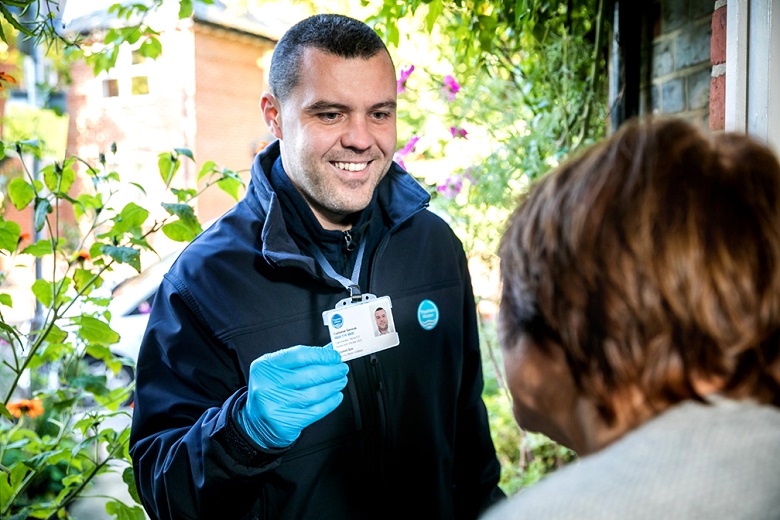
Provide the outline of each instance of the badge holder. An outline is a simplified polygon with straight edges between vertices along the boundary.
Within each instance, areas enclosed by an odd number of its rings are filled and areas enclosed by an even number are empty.
[[[396,331],[392,313],[392,304],[389,296],[377,297],[372,294],[361,294],[356,291],[351,297],[340,300],[333,310],[327,310],[322,313],[324,324],[328,327],[332,344],[335,350],[341,354],[343,361],[347,361],[392,347],[397,346],[400,341]]]

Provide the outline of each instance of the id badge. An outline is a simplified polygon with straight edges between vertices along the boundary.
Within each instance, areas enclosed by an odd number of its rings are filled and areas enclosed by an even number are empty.
[[[341,354],[343,362],[399,345],[399,336],[395,329],[392,313],[392,304],[388,296],[378,297],[372,294],[362,294],[361,301],[353,302],[351,298],[342,299],[336,305],[335,309],[324,311],[322,315],[324,324],[328,327],[332,344],[335,350]]]

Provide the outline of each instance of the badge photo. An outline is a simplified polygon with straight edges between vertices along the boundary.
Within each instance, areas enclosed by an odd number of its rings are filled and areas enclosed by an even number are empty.
[[[335,309],[323,312],[323,323],[328,327],[333,347],[341,354],[342,360],[346,361],[392,347],[397,346],[400,342],[398,334],[395,329],[392,312],[392,304],[388,295],[379,298],[371,294],[363,294],[360,301],[354,303],[349,297],[338,302]]]

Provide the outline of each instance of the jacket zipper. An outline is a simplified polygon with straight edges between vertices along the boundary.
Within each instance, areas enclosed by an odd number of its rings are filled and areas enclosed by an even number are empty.
[[[346,230],[342,232],[345,243],[346,250],[350,252],[354,251],[355,247],[354,239],[351,235],[350,230]]]

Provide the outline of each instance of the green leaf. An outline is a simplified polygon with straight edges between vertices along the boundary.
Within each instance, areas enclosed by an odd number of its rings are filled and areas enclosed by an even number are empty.
[[[142,44],[139,49],[140,54],[150,59],[156,59],[162,52],[162,46],[160,42],[157,38],[149,36]]]
[[[137,505],[132,507],[132,508],[115,499],[112,499],[106,503],[105,508],[107,513],[114,516],[117,520],[144,520],[146,517],[143,508]]]
[[[61,483],[67,487],[74,487],[84,482],[84,476],[80,474],[70,474],[62,479]]]
[[[199,181],[201,180],[216,169],[216,165],[214,161],[209,160],[204,163],[201,168],[198,175],[197,180]]]
[[[34,36],[33,32],[24,25],[20,23],[12,13],[8,9],[3,2],[0,2],[0,12],[8,23],[9,23],[19,31],[23,33],[28,36]],[[2,40],[5,41],[5,36]]]
[[[101,251],[103,254],[107,254],[113,259],[119,263],[126,263],[133,267],[140,273],[140,252],[137,250],[130,247],[122,246],[112,246],[106,245],[101,247]]]
[[[396,23],[388,23],[387,26],[387,38],[389,43],[396,47],[398,47],[400,39],[400,33],[398,27]]]
[[[45,184],[50,191],[56,195],[60,196],[67,193],[74,183],[76,176],[75,171],[69,167],[62,168],[57,164],[45,166],[42,171]]]
[[[442,0],[433,0],[428,6],[428,12],[425,19],[425,26],[428,33],[431,33],[435,25],[436,21],[443,11],[443,5]]]
[[[112,329],[108,324],[101,320],[87,315],[83,315],[72,320],[78,327],[78,334],[88,342],[103,345],[111,345],[117,343],[120,338],[119,334]]]
[[[57,299],[55,303],[60,304],[65,300],[70,298],[67,293],[72,283],[72,279],[66,276],[54,284],[46,280],[40,279],[36,280],[32,286],[33,293],[36,297],[44,306],[49,307],[53,305],[52,298],[56,295]]]
[[[194,189],[181,189],[171,188],[171,192],[176,196],[178,202],[185,202],[195,197],[198,192]]]
[[[134,235],[141,235],[141,227],[149,216],[149,211],[138,205],[131,202],[126,205],[119,214],[114,219],[114,224],[109,233],[110,236],[117,237],[129,232]]]
[[[45,307],[49,307],[53,300],[53,286],[51,282],[41,279],[37,279],[32,285],[32,291],[38,301]]]
[[[102,249],[105,247],[114,247],[107,244],[100,242],[96,242],[92,244],[89,250],[90,257],[93,259],[93,262],[104,254],[108,254]]]
[[[102,196],[99,194],[95,196],[89,194],[83,193],[76,198],[78,204],[74,205],[74,210],[77,220],[81,218],[89,209],[98,210],[103,208]]]
[[[10,294],[4,293],[0,293],[0,304],[4,305],[8,307],[13,307],[13,302],[12,297]]]
[[[127,485],[128,491],[130,495],[136,503],[141,504],[141,501],[137,489],[134,476],[133,467],[128,467],[123,470],[122,477],[123,482]]]
[[[15,420],[14,418],[7,409],[1,402],[0,405],[0,415],[11,421]],[[3,480],[6,476],[0,471],[0,496],[3,496]]]
[[[34,217],[34,227],[36,231],[41,231],[45,224],[46,220],[46,216],[50,213],[52,213],[53,209],[48,199],[42,198],[36,198]]]
[[[146,191],[144,187],[140,184],[135,182],[129,182],[130,185],[134,186],[140,190],[143,195],[146,195]]]
[[[194,157],[193,154],[191,150],[187,148],[175,148],[174,151],[179,155],[183,155],[189,158],[194,161]]]
[[[120,30],[124,39],[128,44],[132,45],[136,44],[141,37],[142,33],[137,26],[125,28]]]
[[[0,250],[11,252],[15,251],[17,248],[21,234],[21,228],[18,223],[11,221],[7,221],[0,217]]]
[[[177,220],[163,226],[162,230],[165,235],[172,240],[179,242],[188,242],[195,238],[202,230],[199,225],[196,227],[181,220]]]
[[[28,183],[21,178],[18,177],[11,180],[8,186],[8,194],[14,207],[18,210],[22,210],[35,199],[35,192],[32,185]]]
[[[167,188],[180,167],[180,162],[174,154],[168,153],[163,153],[158,155],[158,167],[162,180]]]
[[[21,252],[23,254],[30,254],[34,256],[39,258],[49,254],[53,254],[52,243],[50,239],[40,239],[34,244],[32,244],[24,248]]]
[[[38,139],[24,139],[16,142],[16,150],[19,155],[21,155],[24,153],[30,153],[35,157],[40,159],[42,156],[42,150]]]
[[[177,216],[181,219],[190,222],[197,222],[197,218],[195,216],[194,211],[190,205],[181,203],[176,204],[164,203],[163,202],[162,207],[171,215]]]
[[[67,339],[68,333],[64,331],[58,326],[55,323],[50,329],[48,333],[45,338],[47,342],[54,344],[63,343]]]
[[[181,0],[179,10],[179,19],[189,18],[193,13],[193,5],[192,0]]]
[[[224,192],[231,196],[234,200],[239,201],[239,191],[243,184],[240,180],[235,178],[230,177],[226,177],[219,180],[217,184]]]
[[[75,287],[80,293],[83,289],[83,295],[88,295],[93,290],[102,286],[103,280],[101,277],[95,277],[94,273],[87,269],[77,268],[74,273],[73,278],[75,283]],[[91,281],[91,284],[88,288],[87,286]]]

